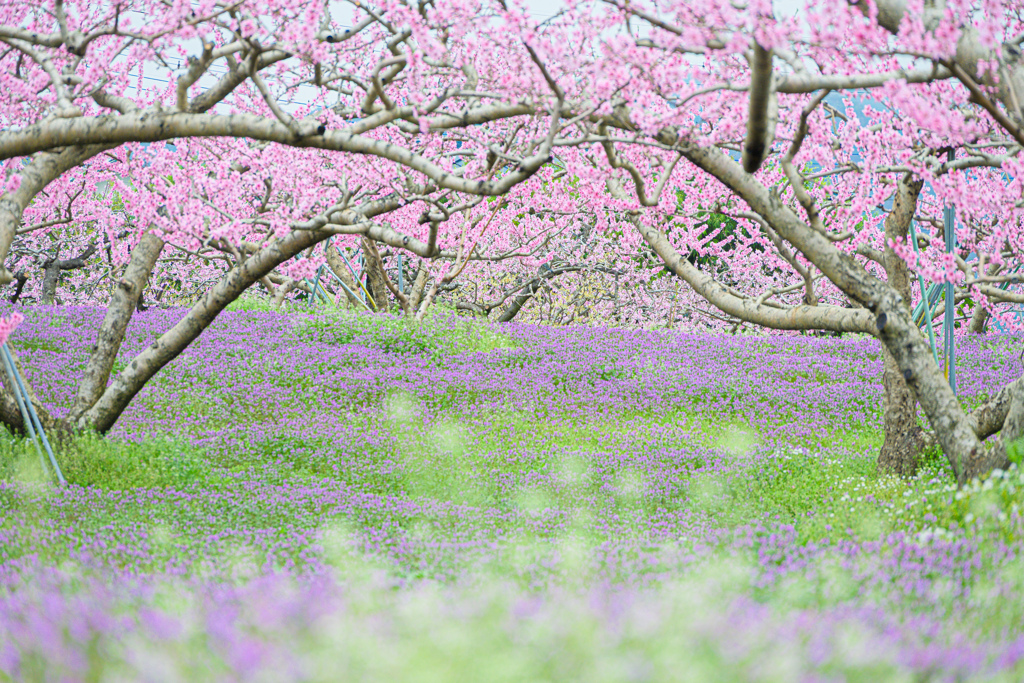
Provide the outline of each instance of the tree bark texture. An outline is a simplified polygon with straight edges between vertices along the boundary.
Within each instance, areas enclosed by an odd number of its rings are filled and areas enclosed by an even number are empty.
[[[368,289],[376,311],[385,313],[389,311],[388,289],[384,280],[387,276],[381,267],[382,261],[374,241],[364,236],[361,240],[361,247],[363,252],[364,272],[366,273]]]
[[[428,270],[425,260],[421,260],[418,265],[415,278],[412,285],[409,297],[410,304],[410,308],[414,313],[418,311],[425,293],[428,277]]]
[[[915,473],[924,443],[922,431],[917,421],[917,399],[905,380],[896,360],[888,350],[883,347],[884,366],[883,381],[885,400],[883,420],[884,438],[877,463],[880,470],[908,476]],[[892,210],[885,219],[885,244],[883,259],[889,285],[894,288],[903,300],[907,315],[911,313],[909,306],[911,299],[911,282],[909,270],[906,263],[889,245],[892,240],[905,241],[915,213],[922,182],[906,175],[898,182]]]
[[[120,349],[128,323],[136,309],[143,290],[165,244],[161,238],[152,233],[145,233],[132,253],[129,263],[123,276],[114,287],[105,317],[98,334],[98,339],[87,365],[70,418],[76,420],[96,403],[105,389],[117,354]]]
[[[575,272],[583,269],[579,266],[564,265],[560,266],[543,268],[536,277],[520,286],[516,295],[511,301],[508,306],[500,315],[496,321],[500,322],[510,322],[520,313],[524,306],[546,286],[549,281],[564,273]]]
[[[272,307],[276,310],[281,308],[287,295],[298,285],[297,281],[289,277],[279,284],[278,284],[272,299]]]
[[[69,259],[59,259],[55,257],[43,262],[44,276],[40,301],[41,305],[52,305],[54,301],[58,284],[63,271],[84,268],[88,259],[96,250],[95,244],[90,244],[88,248],[77,256]]]
[[[770,101],[773,96],[770,87],[772,75],[772,52],[755,42],[752,46],[753,57],[751,65],[751,85],[749,94],[748,117],[746,138],[742,154],[742,162],[745,170],[749,173],[754,173],[761,165],[771,144],[770,138],[774,137],[774,132],[770,117]]]
[[[988,320],[990,315],[987,309],[982,306],[980,302],[976,302],[970,325],[970,331],[975,334],[985,334]]]
[[[917,421],[917,400],[904,379],[896,360],[888,350],[883,347],[884,368],[883,377],[883,385],[885,394],[883,419],[884,441],[878,456],[877,465],[880,471],[889,472],[903,476],[911,476],[916,472],[924,443],[922,430]]]
[[[21,297],[24,287],[28,280],[28,276],[24,271],[20,271],[14,275],[15,287],[15,291],[10,300],[12,304],[17,302]]]

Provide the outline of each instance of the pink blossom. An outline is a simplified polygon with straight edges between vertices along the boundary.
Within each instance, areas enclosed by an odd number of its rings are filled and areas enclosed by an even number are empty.
[[[15,310],[9,317],[5,318],[0,317],[0,344],[6,343],[6,342],[15,329],[23,322],[24,316]]]

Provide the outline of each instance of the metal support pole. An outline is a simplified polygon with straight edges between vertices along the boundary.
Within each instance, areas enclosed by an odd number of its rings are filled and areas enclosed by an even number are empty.
[[[931,312],[931,304],[924,282],[923,277],[918,271],[918,278],[922,296],[922,309],[926,316],[925,323],[927,327],[930,345],[936,365],[938,365],[938,357],[932,323],[933,318],[929,315]],[[918,254],[918,248],[915,229],[913,220],[911,220],[910,227],[911,238],[915,254]]]
[[[36,436],[37,431],[42,442],[57,479],[61,485],[67,485],[54,455],[50,444],[29,396],[25,383],[19,372],[5,341],[0,347],[4,363],[10,377],[13,377],[14,386],[12,387],[24,421],[30,436],[41,459],[42,457]]]
[[[923,324],[926,317],[930,315],[929,320],[934,320],[934,312],[931,310],[936,307],[937,303],[943,295],[944,289],[944,285],[940,283],[932,283],[927,290],[927,301],[923,300],[917,304],[914,310],[913,316],[915,323],[919,326]],[[919,276],[919,280],[923,282],[923,278]]]
[[[363,300],[359,292],[354,292],[333,270],[328,268],[325,272],[331,275],[345,291],[353,296],[364,306],[365,310],[372,312],[368,305]],[[323,291],[322,286],[320,291]]]
[[[43,472],[47,471],[44,457],[37,438],[36,439],[35,431],[20,390],[14,377],[14,368],[8,361],[6,355],[0,355],[5,370],[13,393],[27,431],[40,459],[40,464]]]
[[[946,283],[945,293],[944,344],[947,377],[951,388],[955,395],[956,389],[955,341],[954,318],[955,311],[954,288],[952,282]],[[944,232],[946,253],[954,253],[956,246],[955,223],[955,208],[951,205],[944,208]],[[954,151],[949,149],[947,158],[951,162],[954,158]]]
[[[398,274],[397,279],[398,287],[398,291],[404,293],[403,280],[403,261],[402,254],[398,252],[397,256]]]
[[[322,264],[318,269],[314,280],[312,286],[312,292],[310,298],[310,306],[314,305],[316,301],[316,295],[319,284],[320,279],[324,269]]]
[[[365,289],[362,285],[361,276],[357,274],[354,268],[343,252],[339,248],[338,252],[349,269],[353,276],[355,283],[364,293]],[[366,297],[361,293],[359,297],[364,305],[367,306]]]

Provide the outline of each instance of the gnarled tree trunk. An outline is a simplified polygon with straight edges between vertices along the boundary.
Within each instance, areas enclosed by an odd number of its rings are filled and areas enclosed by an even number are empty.
[[[916,470],[919,457],[924,445],[922,432],[917,420],[917,399],[905,380],[894,357],[883,345],[884,368],[883,379],[885,398],[883,421],[884,439],[877,461],[879,469],[906,476],[912,475]],[[892,240],[902,241],[906,238],[915,212],[922,182],[905,175],[898,183],[892,210],[885,220],[885,245],[883,257],[888,282],[902,297],[908,313],[911,294],[909,270],[905,261],[896,254],[889,245]]]
[[[361,247],[363,252],[364,270],[367,276],[367,282],[370,295],[378,312],[389,312],[388,289],[383,278],[388,277],[381,267],[381,258],[373,240],[363,236],[361,240]]]
[[[975,334],[985,334],[988,320],[990,316],[989,311],[978,302],[975,305],[970,325],[970,331]]]
[[[297,281],[290,277],[284,279],[284,281],[278,285],[276,290],[272,299],[272,305],[275,310],[279,310],[282,306],[288,294],[297,287],[298,283]],[[310,295],[315,297],[315,291]]]
[[[422,300],[424,296],[429,274],[425,259],[421,260],[418,265],[415,279],[414,279],[409,296],[409,303],[410,310],[414,313],[419,310]]]
[[[50,305],[54,303],[58,284],[63,271],[68,270],[84,268],[87,260],[96,250],[95,244],[91,244],[81,254],[76,257],[68,259],[60,259],[56,257],[46,260],[43,265],[44,273],[40,303],[44,305]]]
[[[877,462],[878,469],[909,477],[916,471],[920,455],[924,445],[923,434],[917,420],[917,399],[905,381],[895,359],[889,351],[883,347],[884,364],[883,383],[885,398],[883,419],[884,439]]]
[[[70,416],[70,421],[75,421],[95,404],[107,387],[117,354],[120,349],[128,324],[137,307],[142,292],[165,245],[164,240],[150,231],[143,235],[133,251],[123,276],[113,289],[107,311],[90,358]]]
[[[21,296],[25,285],[27,283],[28,277],[24,270],[22,270],[13,275],[15,282],[15,292],[9,300],[12,303],[17,303]]]

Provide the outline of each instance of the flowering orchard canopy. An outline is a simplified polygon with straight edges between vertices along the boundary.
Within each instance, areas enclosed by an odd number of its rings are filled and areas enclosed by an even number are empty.
[[[1024,433],[1024,396],[1017,382],[1004,389],[994,429],[986,424],[991,405],[968,417],[949,388],[909,306],[930,281],[954,281],[964,302],[1020,303],[1024,298],[1008,286],[1017,283],[1020,248],[1019,176],[1023,81],[1020,6],[1012,3],[909,3],[869,0],[854,3],[812,2],[797,17],[775,17],[771,3],[636,3],[576,4],[574,26],[591,28],[591,40],[600,47],[588,70],[596,103],[593,127],[595,182],[602,166],[608,191],[621,202],[644,239],[672,269],[712,305],[738,319],[775,328],[855,330],[877,335],[887,351],[887,403],[902,391],[909,416],[919,400],[942,447],[961,476],[970,476],[1007,462],[1003,446]],[[739,236],[719,278],[684,258],[698,236],[685,223],[710,210],[734,218]],[[947,254],[939,235],[945,208],[955,212],[958,248]],[[991,449],[980,442],[1001,428],[1003,443]],[[1002,324],[1019,330],[1017,320],[1003,309]]]
[[[712,307],[734,320],[775,328],[861,331],[878,336],[887,348],[887,372],[919,398],[941,444],[962,476],[1006,459],[1004,449],[984,449],[979,440],[1012,423],[1007,440],[1024,431],[1024,399],[1003,402],[990,421],[966,416],[940,374],[928,345],[909,307],[929,282],[953,280],[962,304],[978,303],[1012,329],[1016,319],[1000,305],[1024,302],[1016,290],[1020,225],[1018,175],[1024,83],[1018,5],[1003,3],[812,2],[796,17],[775,16],[771,2],[577,2],[549,22],[538,23],[518,4],[450,2],[304,5],[275,1],[169,6],[160,3],[19,5],[5,8],[0,34],[6,78],[0,158],[6,161],[7,190],[0,205],[0,258],[15,254],[14,242],[61,234],[102,242],[117,277],[101,338],[119,340],[143,287],[160,259],[177,258],[184,278],[199,259],[222,258],[232,269],[210,278],[204,294],[184,318],[104,389],[116,351],[98,345],[70,419],[106,429],[149,377],[190,343],[226,304],[252,284],[294,281],[319,263],[320,245],[332,235],[357,235],[440,262],[430,273],[432,292],[452,281],[472,259],[535,252],[538,232],[570,233],[571,216],[620,241],[629,267],[650,270],[649,249]],[[946,207],[956,207],[958,249],[947,254],[937,237]],[[542,203],[546,220],[523,220],[534,202]]]
[[[434,6],[293,3],[278,1],[168,5],[159,2],[10,4],[2,8],[0,34],[5,90],[1,96],[5,193],[0,211],[0,258],[15,257],[1,275],[8,281],[21,260],[35,258],[56,239],[66,243],[65,254],[83,253],[92,243],[111,269],[125,265],[143,233],[159,236],[162,262],[180,263],[183,277],[201,269],[202,258],[236,264],[276,245],[259,270],[271,265],[284,277],[306,277],[319,262],[316,246],[330,235],[362,235],[424,257],[447,257],[436,276],[443,278],[486,235],[486,246],[475,258],[493,257],[530,243],[511,218],[522,213],[483,206],[484,198],[508,194],[524,182],[521,197],[553,188],[553,142],[570,122],[542,115],[565,96],[547,86],[523,34],[525,14],[463,1]]]
[[[317,5],[277,1],[172,5],[157,2],[9,4],[0,9],[1,58],[6,87],[2,93],[0,158],[5,160],[4,193],[0,201],[0,258],[32,256],[53,240],[67,240],[67,254],[96,250],[113,277],[108,312],[69,421],[106,430],[147,380],[191,342],[229,302],[258,281],[270,286],[308,275],[323,257],[322,244],[331,236],[361,236],[428,258],[446,257],[432,274],[436,285],[457,275],[471,259],[537,249],[532,231],[565,232],[579,198],[550,196],[539,202],[546,221],[523,218],[530,196],[551,193],[560,170],[553,162],[554,143],[573,120],[544,112],[568,110],[567,96],[555,83],[565,74],[546,66],[524,38],[529,31],[524,12],[460,2],[418,7],[401,3]],[[142,351],[108,386],[113,361],[132,312],[157,264],[206,282],[193,308],[151,348]],[[206,264],[230,266],[211,275]],[[0,279],[11,280],[10,263]]]
[[[941,3],[938,8],[884,1],[859,3],[811,2],[794,16],[776,16],[770,2],[575,3],[564,28],[574,38],[560,41],[548,33],[544,53],[552,64],[575,64],[563,87],[576,87],[588,106],[587,135],[555,143],[573,145],[578,155],[571,174],[590,180],[594,195],[611,194],[599,203],[621,212],[650,207],[632,218],[649,228],[644,239],[669,263],[687,255],[714,262],[715,269],[680,268],[679,274],[734,319],[788,329],[822,328],[872,331],[874,316],[853,312],[841,313],[826,305],[849,306],[850,296],[827,268],[822,269],[754,199],[751,188],[790,210],[831,245],[829,253],[851,255],[871,273],[886,278],[888,246],[926,283],[953,282],[963,315],[975,314],[974,329],[981,332],[991,310],[1003,330],[1020,330],[1019,316],[1007,305],[1024,302],[1016,288],[1020,245],[1019,98],[1024,82],[1018,59],[1022,26],[1013,3]],[[947,254],[943,234],[944,209],[954,210],[957,250]],[[817,309],[801,316],[791,310],[806,304]],[[911,226],[918,239],[919,256],[910,244]],[[921,298],[915,278],[913,298]]]
[[[929,280],[952,279],[959,285],[958,302],[1018,302],[1007,245],[1013,190],[998,139],[1012,137],[969,101],[971,94],[942,63],[965,14],[972,16],[971,40],[983,47],[1014,36],[1009,6],[978,12],[969,4],[921,14],[910,8],[903,26],[890,8],[813,3],[795,17],[775,17],[770,4],[633,4],[581,3],[542,27],[514,5],[463,3],[298,6],[275,2],[169,8],[163,4],[13,6],[4,18],[8,88],[0,156],[7,157],[7,201],[0,210],[0,248],[13,272],[51,252],[55,235],[68,256],[93,251],[113,269],[124,264],[142,232],[155,229],[172,244],[159,258],[174,279],[213,285],[223,269],[203,270],[206,263],[229,265],[296,229],[363,234],[421,255],[444,256],[434,273],[437,280],[460,271],[459,245],[475,247],[474,259],[518,253],[537,234],[554,229],[550,221],[525,225],[506,209],[490,220],[479,196],[503,193],[545,168],[519,196],[534,202],[540,193],[588,213],[580,220],[605,227],[635,205],[609,196],[607,159],[620,168],[616,177],[652,176],[640,203],[658,206],[651,219],[682,253],[713,267],[738,297],[768,308],[812,302],[845,304],[846,298],[797,250],[777,248],[756,211],[692,164],[679,164],[678,134],[741,154],[749,124],[763,128],[763,183],[796,202],[783,156],[804,120],[807,133],[787,166],[800,175],[842,250],[860,255],[873,272],[882,272],[884,222],[899,178],[907,172],[926,184],[917,204],[919,236],[935,237],[943,206],[957,206],[961,259],[932,247],[919,260],[905,241],[896,247]],[[274,281],[305,276],[321,262],[318,246],[305,259],[287,260],[274,269]],[[79,142],[98,143],[60,160],[25,166],[26,154]],[[659,151],[635,133],[658,137],[670,130]],[[1017,325],[1012,311],[996,309],[1004,328]],[[763,116],[747,116],[754,98],[766,101]],[[974,68],[981,88],[999,74]],[[592,180],[569,188],[551,178]],[[543,164],[554,153],[567,173]],[[751,79],[753,58],[758,56],[762,76]],[[635,247],[638,234],[627,232],[624,248]],[[951,163],[942,152],[950,146],[959,150]],[[103,290],[79,288],[81,299]],[[964,192],[985,185],[992,193]]]
[[[763,186],[797,205],[816,200],[815,219],[842,252],[859,254],[873,272],[882,272],[884,223],[901,177],[924,184],[914,211],[924,244],[937,234],[943,206],[957,207],[959,252],[930,248],[919,258],[904,239],[894,249],[931,281],[956,281],[960,301],[1019,303],[1013,271],[1015,124],[999,103],[1016,97],[1013,6],[951,3],[926,11],[913,5],[812,3],[794,17],[776,17],[770,3],[579,3],[542,26],[513,4],[455,2],[305,5],[274,2],[169,6],[159,3],[18,5],[5,9],[5,121],[0,156],[7,159],[7,199],[0,214],[0,255],[38,258],[40,240],[57,233],[71,254],[83,252],[93,238],[105,241],[107,261],[124,263],[141,232],[154,229],[174,244],[181,266],[195,272],[199,251],[229,263],[297,229],[363,234],[422,255],[448,253],[436,276],[458,271],[458,244],[493,244],[492,256],[529,241],[507,211],[490,221],[467,216],[483,196],[510,192],[556,155],[576,185],[577,206],[598,210],[598,226],[636,205],[607,188],[609,160],[618,181],[650,179],[640,196],[679,251],[713,260],[735,295],[770,308],[802,303],[845,303],[845,298],[799,250],[777,247],[763,218],[734,188],[713,181],[703,164],[679,164],[683,141],[732,152],[760,174]],[[552,168],[521,196],[568,192]],[[282,276],[305,276],[319,261],[306,259],[279,266]],[[172,151],[156,143],[142,153],[135,143],[179,139]],[[728,230],[708,230],[709,214],[734,219],[714,224]],[[1003,327],[1016,325],[1013,314],[1000,308]],[[30,156],[64,149],[62,159]]]

